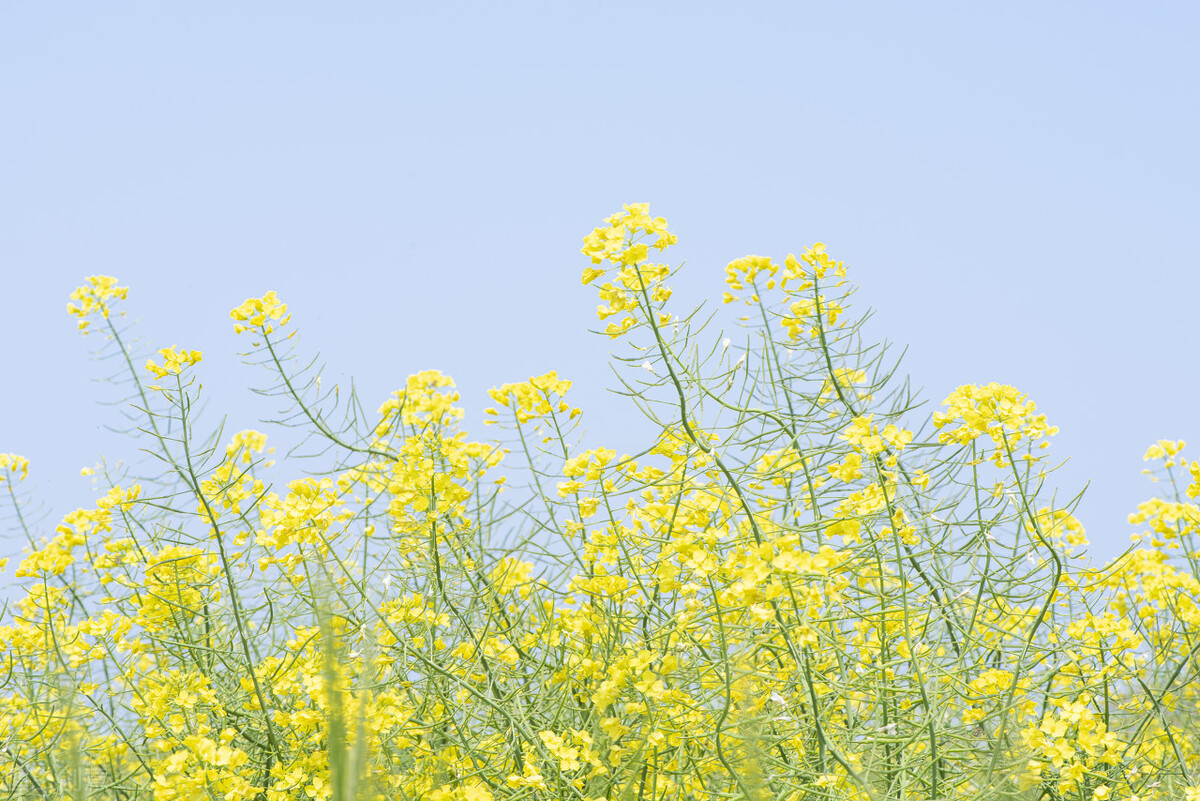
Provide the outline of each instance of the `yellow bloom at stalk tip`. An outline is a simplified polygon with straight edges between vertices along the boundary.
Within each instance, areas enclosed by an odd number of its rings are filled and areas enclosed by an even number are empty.
[[[993,382],[986,385],[962,385],[952,392],[943,403],[948,411],[933,413],[934,427],[942,430],[939,434],[939,442],[967,445],[980,435],[988,435],[996,447],[995,462],[1002,465],[1006,452],[1024,439],[1037,440],[1058,433],[1058,427],[1048,425],[1044,414],[1035,414],[1036,405],[1012,386]]]
[[[1079,520],[1069,513],[1063,510],[1054,510],[1048,507],[1040,507],[1036,515],[1036,525],[1046,535],[1057,542],[1064,542],[1068,546],[1085,546],[1089,544],[1083,525]],[[1024,524],[1027,531],[1033,533],[1036,528],[1027,520]]]
[[[845,266],[843,262],[831,259],[826,251],[826,247],[822,242],[817,242],[810,248],[806,248],[801,255],[801,259],[813,268],[813,275],[818,279],[824,278],[827,272],[831,270],[840,278],[845,278]],[[794,257],[788,257],[794,261]]]
[[[6,473],[17,477],[16,481],[22,481],[27,478],[29,462],[27,458],[13,453],[0,453],[0,483],[4,482],[6,478]]]
[[[732,290],[739,291],[755,283],[757,276],[761,273],[766,273],[772,280],[779,269],[779,265],[773,263],[769,257],[749,255],[731,261],[726,268],[726,282]],[[727,291],[722,299],[724,303],[733,302],[738,297]],[[773,286],[773,280],[768,285]]]
[[[226,448],[226,461],[239,461],[243,464],[251,464],[255,454],[274,452],[274,448],[267,448],[267,437],[264,433],[250,429],[246,429],[235,434]]]
[[[528,594],[527,590],[523,590],[529,583],[531,579],[531,574],[534,566],[530,563],[510,557],[504,557],[489,574],[489,579],[496,593],[502,595],[514,590],[522,590],[523,597]]]
[[[1173,441],[1164,439],[1150,445],[1143,457],[1143,461],[1159,460],[1163,460],[1176,455],[1186,446],[1186,441],[1182,440]]]
[[[1200,509],[1195,504],[1169,501],[1158,498],[1152,498],[1139,504],[1136,512],[1130,514],[1127,521],[1132,525],[1149,524],[1149,530],[1134,535],[1130,538],[1135,542],[1150,538],[1153,547],[1178,547],[1179,540],[1200,531]]]
[[[651,245],[660,251],[677,242],[677,237],[667,229],[667,221],[661,217],[651,218],[649,214],[649,204],[643,203],[625,204],[624,213],[618,212],[605,219],[606,225],[594,229],[592,233],[585,237],[582,253],[590,257],[594,265],[607,260],[614,264],[628,265],[645,258]],[[655,237],[652,243],[638,242],[639,237]]]
[[[254,327],[261,327],[264,333],[273,333],[275,322],[280,326],[286,325],[290,320],[287,305],[279,301],[276,293],[273,289],[260,298],[250,298],[230,312],[232,319],[236,321],[234,328],[236,333],[240,333]]]
[[[913,436],[912,432],[900,428],[890,423],[881,430],[873,423],[874,413],[855,417],[841,436],[858,452],[873,456],[881,453],[889,447],[902,451],[912,440]]]
[[[153,359],[146,362],[145,368],[155,375],[156,379],[160,379],[168,375],[179,375],[183,370],[200,362],[202,357],[201,351],[195,350],[180,350],[172,346],[167,348],[160,349],[159,353],[165,362],[160,366]]]
[[[608,323],[604,331],[612,338],[621,336],[636,324],[635,315],[645,320],[650,310],[641,308],[648,304],[661,304],[671,297],[671,289],[663,283],[670,272],[668,265],[646,263],[652,248],[660,252],[676,242],[678,238],[667,229],[667,221],[662,217],[650,218],[647,203],[624,205],[624,211],[609,216],[605,221],[606,225],[597,228],[585,238],[582,253],[590,257],[594,266],[607,262],[618,267],[614,280],[605,282],[600,286],[599,295],[604,304],[598,307],[597,316],[602,321],[615,315],[625,315],[618,321]],[[609,268],[592,266],[584,269],[581,280],[585,285],[604,275]]]
[[[532,377],[526,382],[504,384],[500,387],[488,389],[488,394],[497,403],[512,410],[516,415],[518,422],[524,423],[533,418],[559,412],[567,412],[572,419],[580,413],[579,409],[571,407],[563,398],[572,385],[570,381],[558,377],[557,371],[552,371],[541,376]],[[484,412],[493,416],[498,415],[498,410],[489,409]]]
[[[86,334],[90,323],[87,317],[94,313],[107,320],[111,314],[110,301],[114,299],[126,299],[129,287],[117,286],[117,277],[97,275],[88,277],[85,284],[74,290],[70,297],[73,302],[68,304],[68,313],[79,318],[78,329]]]
[[[407,377],[405,389],[397,391],[377,410],[381,418],[375,429],[375,438],[382,438],[392,432],[397,422],[408,425],[455,423],[463,418],[465,412],[455,405],[460,399],[453,378],[436,370],[425,370]]]

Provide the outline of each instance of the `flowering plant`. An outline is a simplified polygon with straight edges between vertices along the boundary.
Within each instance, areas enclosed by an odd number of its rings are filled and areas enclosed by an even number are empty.
[[[626,387],[658,432],[636,455],[577,445],[582,412],[570,401],[571,382],[554,372],[491,390],[491,440],[468,437],[453,380],[435,370],[415,374],[372,415],[327,387],[301,355],[289,308],[272,291],[231,312],[252,360],[327,456],[321,470],[283,481],[264,433],[203,431],[195,414],[202,354],[165,347],[140,370],[112,308],[128,296],[112,277],[94,276],[71,297],[81,331],[102,334],[132,380],[139,432],[163,470],[136,478],[101,467],[107,493],[45,534],[21,515],[28,461],[0,453],[0,488],[30,546],[14,571],[20,596],[0,624],[0,788],[9,798],[244,799],[579,799],[1200,799],[1198,694],[1200,463],[1183,457],[1184,442],[1159,441],[1146,454],[1172,492],[1142,504],[1132,517],[1137,547],[1100,569],[1085,559],[1086,534],[1070,508],[1046,499],[1047,447],[1055,430],[1026,395],[1007,385],[961,386],[925,419],[884,348],[864,343],[845,266],[819,243],[782,262],[751,255],[729,263],[723,300],[742,311],[740,345],[670,305],[672,268],[656,262],[677,238],[644,204],[629,204],[585,238],[583,282],[598,287],[602,332],[648,369]]]

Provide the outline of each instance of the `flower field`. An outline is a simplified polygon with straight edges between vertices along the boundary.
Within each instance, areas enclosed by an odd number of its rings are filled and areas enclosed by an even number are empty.
[[[846,267],[818,243],[780,261],[750,255],[729,263],[713,309],[676,309],[670,287],[683,275],[664,261],[676,235],[643,204],[629,204],[584,238],[582,283],[599,297],[599,327],[620,360],[643,367],[626,386],[631,414],[648,416],[658,434],[635,455],[579,446],[585,415],[573,403],[569,376],[554,372],[494,388],[480,437],[467,433],[453,379],[436,371],[417,373],[378,407],[322,384],[287,304],[272,292],[232,309],[231,319],[264,383],[319,458],[277,465],[267,433],[206,428],[197,418],[204,364],[201,352],[173,346],[138,356],[120,313],[130,291],[111,277],[93,276],[71,296],[70,313],[117,367],[148,462],[144,474],[99,471],[106,488],[93,507],[69,512],[52,532],[27,522],[29,461],[0,453],[0,497],[26,552],[7,567],[14,580],[0,628],[0,798],[13,799],[213,800],[604,801],[1023,799],[1200,801],[1200,507],[1200,461],[1188,459],[1183,441],[1152,442],[1145,456],[1154,496],[1131,513],[1133,547],[1104,567],[1089,561],[1084,526],[1049,489],[1055,428],[1023,391],[1001,384],[959,386],[931,415],[920,409],[888,348],[865,340]]]

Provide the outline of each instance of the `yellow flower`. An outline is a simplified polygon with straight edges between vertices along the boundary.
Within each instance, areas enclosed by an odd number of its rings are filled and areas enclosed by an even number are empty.
[[[229,445],[226,446],[226,460],[237,460],[240,454],[240,461],[249,465],[253,460],[253,454],[262,453],[266,450],[273,451],[274,449],[267,449],[266,443],[267,439],[266,435],[254,430],[249,429],[238,432],[234,435]]]
[[[806,332],[811,337],[817,337],[822,327],[834,327],[844,309],[837,301],[827,299],[822,293],[815,302],[810,298],[802,298],[789,305],[790,316],[781,317],[781,324],[788,332],[790,339],[799,340]],[[824,321],[817,315],[818,305],[824,316]]]
[[[1036,516],[1037,525],[1044,534],[1057,541],[1065,540],[1068,546],[1087,546],[1089,542],[1086,537],[1084,528],[1080,521],[1068,512],[1061,510],[1053,510],[1047,506],[1038,509]],[[1035,528],[1027,521],[1024,528],[1032,533]]]
[[[845,277],[845,267],[843,262],[832,260],[826,252],[826,247],[823,243],[817,242],[810,248],[805,249],[801,254],[801,258],[812,267],[816,278],[823,278],[828,270],[833,270],[838,277]],[[794,257],[789,255],[789,259],[795,261]]]
[[[551,414],[553,411],[568,412],[573,419],[580,411],[572,407],[562,399],[572,385],[570,381],[558,377],[557,371],[552,371],[540,376],[532,377],[526,382],[505,384],[498,388],[490,388],[487,393],[497,403],[512,410],[520,423],[526,422],[535,417]],[[485,411],[491,415],[499,414],[493,408]]]
[[[1186,446],[1186,442],[1183,440],[1174,441],[1166,440],[1160,440],[1148,447],[1143,459],[1145,461],[1164,459],[1169,456],[1174,456]]]
[[[20,474],[17,480],[22,481],[27,478],[29,462],[27,458],[11,453],[0,453],[0,471],[5,471],[12,475]],[[5,475],[0,472],[0,484],[5,480]]]
[[[458,797],[463,801],[493,801],[493,795],[484,785],[477,783],[470,783],[459,788]]]
[[[408,376],[404,389],[398,390],[379,407],[380,421],[375,428],[375,437],[381,439],[394,431],[397,422],[405,425],[452,424],[462,419],[464,411],[455,405],[460,399],[453,378],[436,370],[426,370]]]
[[[241,305],[233,309],[230,314],[235,323],[235,332],[239,334],[252,327],[261,327],[264,333],[271,333],[274,329],[274,320],[281,326],[286,325],[290,320],[287,305],[278,300],[276,293],[273,289],[260,298],[249,298]]]
[[[862,477],[861,462],[861,456],[857,453],[849,453],[845,458],[844,462],[828,466],[828,471],[836,478],[842,481],[847,482]]]
[[[671,270],[665,265],[646,264],[652,247],[660,252],[677,241],[676,236],[668,231],[666,219],[649,217],[648,204],[627,204],[623,213],[617,213],[605,219],[606,225],[597,228],[585,238],[582,253],[590,257],[594,265],[607,261],[621,268],[615,281],[604,283],[600,288],[600,298],[605,303],[597,308],[600,321],[615,315],[625,315],[620,321],[608,323],[605,332],[615,339],[637,323],[632,314],[639,310],[639,300],[647,293],[653,303],[665,302],[671,295],[671,290],[662,282]],[[582,282],[587,284],[604,273],[602,268],[591,267],[584,270]],[[653,242],[644,241],[653,236]]]
[[[116,286],[118,278],[108,276],[91,276],[86,279],[86,283],[73,291],[70,297],[73,303],[68,304],[68,312],[79,318],[78,329],[86,334],[90,321],[84,318],[93,313],[98,313],[104,320],[110,317],[110,299],[126,299],[129,288]]]
[[[651,218],[648,213],[649,205],[644,203],[624,205],[624,214],[618,212],[605,219],[606,225],[595,229],[585,238],[582,253],[590,257],[594,264],[600,264],[606,259],[616,264],[632,264],[628,254],[635,244],[634,239],[642,235],[655,236],[653,247],[660,251],[677,242],[676,236],[667,230],[667,221],[662,217]],[[635,253],[645,257],[648,248],[638,248]]]
[[[913,438],[912,432],[900,428],[893,424],[889,424],[881,431],[872,423],[874,415],[869,414],[855,417],[842,435],[843,439],[847,440],[856,451],[863,452],[873,456],[883,452],[888,446],[902,451]]]
[[[961,445],[968,444],[981,435],[989,435],[996,448],[996,464],[1001,465],[1008,450],[1025,438],[1035,440],[1056,434],[1058,429],[1047,424],[1045,415],[1035,415],[1036,405],[1012,386],[993,382],[986,385],[961,385],[942,402],[948,411],[933,414],[933,424],[940,430],[939,439],[942,443],[954,442]],[[946,428],[956,422],[962,423],[956,427]]]
[[[534,566],[530,563],[505,556],[489,574],[489,578],[497,594],[504,594],[513,590],[527,587]]]
[[[157,380],[169,375],[179,375],[183,370],[200,362],[202,357],[201,351],[195,350],[178,350],[173,346],[159,350],[159,354],[163,357],[164,363],[160,366],[152,360],[146,361],[145,369],[153,373]]]
[[[774,277],[779,269],[779,265],[775,264],[767,257],[749,255],[730,262],[726,268],[726,283],[734,290],[740,290],[745,288],[746,284],[753,284],[759,272],[766,272],[769,277]],[[726,293],[726,304],[736,298],[732,294]]]

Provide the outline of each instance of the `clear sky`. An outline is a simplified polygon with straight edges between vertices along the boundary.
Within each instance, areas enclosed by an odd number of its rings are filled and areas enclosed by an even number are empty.
[[[202,349],[205,390],[235,431],[271,411],[243,389],[261,375],[240,363],[227,311],[247,297],[275,288],[291,306],[307,347],[323,352],[331,382],[352,376],[372,409],[417,369],[439,368],[457,378],[474,432],[490,386],[553,369],[574,380],[591,438],[627,451],[638,445],[626,405],[609,395],[608,340],[593,335],[595,291],[579,286],[581,237],[624,202],[646,201],[680,236],[672,256],[688,265],[676,283],[682,302],[721,294],[725,263],[747,253],[782,257],[819,239],[850,266],[860,302],[877,310],[867,332],[909,347],[906,369],[935,407],[957,384],[996,381],[1020,387],[1061,428],[1052,453],[1072,460],[1057,477],[1067,494],[1093,481],[1079,514],[1100,557],[1128,545],[1127,514],[1154,489],[1140,474],[1145,447],[1157,438],[1187,438],[1200,456],[1200,376],[1197,259],[1200,19],[1195,3],[303,3],[1,3],[0,12],[0,315],[0,450],[26,454],[49,524],[94,496],[79,467],[133,453],[130,442],[101,428],[119,419],[95,401],[115,396],[65,311],[69,293],[88,274],[111,274],[132,287],[128,306],[146,343]]]

